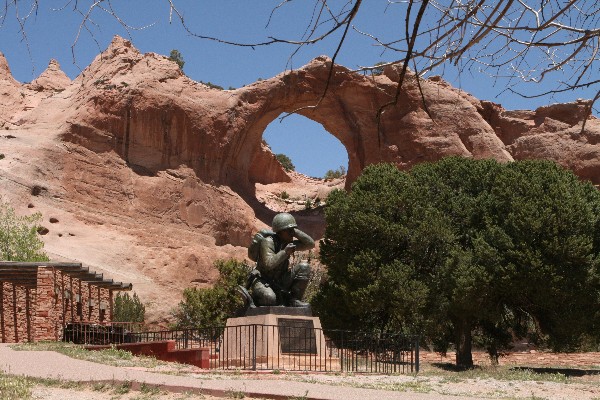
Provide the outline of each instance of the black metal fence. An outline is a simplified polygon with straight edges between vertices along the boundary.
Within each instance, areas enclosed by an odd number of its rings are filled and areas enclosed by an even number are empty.
[[[111,344],[130,343],[135,342],[134,337],[132,332],[140,330],[141,324],[137,323],[123,323],[115,322],[107,324],[100,324],[80,322],[67,323],[63,330],[63,341],[80,344],[106,345]]]
[[[375,334],[337,330],[329,330],[293,325],[247,325],[199,329],[140,332],[131,333],[132,342],[142,342],[174,340],[178,349],[207,348],[210,355],[210,368],[219,369],[273,370],[300,371],[387,373],[417,373],[419,369],[419,343],[417,338],[394,334]]]
[[[295,320],[280,319],[277,325],[249,325],[196,329],[153,331],[135,331],[140,327],[133,324],[121,324],[117,323],[102,325],[83,323],[71,323],[66,326],[63,333],[63,340],[75,343],[100,345],[149,342],[175,340],[177,349],[205,348],[209,351],[210,369],[280,370],[292,371],[391,373],[419,373],[419,343],[417,338],[394,334],[376,334],[337,330],[325,330],[302,324]]]

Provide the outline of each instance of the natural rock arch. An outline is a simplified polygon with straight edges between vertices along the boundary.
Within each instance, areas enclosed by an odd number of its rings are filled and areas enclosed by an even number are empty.
[[[343,144],[348,154],[347,187],[353,182],[365,166],[382,161],[391,162],[405,169],[423,161],[432,161],[448,155],[496,159],[502,161],[525,158],[551,158],[598,183],[598,120],[589,120],[584,135],[575,135],[580,129],[581,123],[553,118],[542,108],[528,114],[505,112],[500,106],[480,101],[434,77],[417,83],[414,75],[407,76],[395,104],[385,108],[378,122],[377,117],[379,110],[395,97],[398,74],[396,66],[388,66],[381,75],[364,76],[336,64],[331,71],[331,60],[322,55],[305,66],[236,90],[220,91],[189,79],[166,57],[151,53],[141,54],[128,41],[118,38],[60,94],[46,99],[32,110],[19,115],[19,123],[44,121],[53,109],[64,109],[62,117],[66,123],[65,139],[85,146],[97,152],[115,151],[130,165],[152,174],[184,165],[193,169],[197,177],[207,184],[226,185],[241,193],[253,194],[254,184],[289,180],[271,153],[261,146],[265,127],[282,113],[295,112],[319,123]],[[586,103],[571,104],[569,114],[583,115]],[[552,151],[557,142],[565,152]]]
[[[340,66],[335,66],[326,96],[321,99],[326,87],[331,60],[321,56],[301,69],[285,73],[266,81],[253,85],[249,92],[241,91],[238,105],[254,101],[255,117],[240,131],[238,138],[244,143],[236,147],[254,149],[250,159],[242,157],[236,160],[248,173],[247,181],[265,183],[285,181],[285,176],[268,152],[261,147],[260,141],[266,126],[282,113],[295,112],[321,124],[324,128],[341,142],[348,152],[348,185],[355,180],[365,166],[372,163],[386,161],[407,167],[417,162],[436,159],[449,154],[479,157],[493,157],[503,160],[512,159],[491,128],[485,129],[485,123],[473,105],[466,99],[448,90],[439,88],[433,83],[424,83],[424,94],[426,98],[433,95],[448,102],[441,107],[432,103],[429,113],[439,117],[439,121],[433,122],[423,109],[420,93],[411,84],[401,95],[397,105],[386,110],[379,126],[376,118],[379,108],[390,100],[396,88],[388,76],[368,77],[352,73]],[[443,106],[449,106],[468,115],[458,121],[448,122],[450,116]],[[428,142],[443,146],[427,146]],[[313,107],[320,100],[318,107]]]
[[[13,79],[4,56],[0,58],[0,128],[33,140],[12,141],[11,162],[2,162],[3,193],[18,202],[27,199],[33,186],[42,185],[45,193],[24,202],[60,217],[63,227],[70,221],[80,227],[75,238],[86,244],[73,254],[74,247],[63,239],[51,242],[55,254],[70,255],[95,265],[103,263],[109,254],[125,273],[136,271],[150,301],[165,312],[178,301],[178,290],[201,278],[207,283],[218,279],[212,263],[215,259],[228,257],[245,258],[247,244],[255,230],[268,225],[273,214],[256,202],[254,181],[284,181],[289,178],[261,144],[264,128],[282,112],[297,112],[323,125],[328,132],[339,139],[349,153],[349,185],[366,165],[381,161],[393,162],[401,168],[450,155],[503,160],[530,158],[549,158],[571,169],[579,176],[600,185],[600,122],[590,117],[583,132],[580,125],[589,102],[551,105],[534,111],[505,111],[500,105],[476,99],[435,77],[421,81],[422,94],[410,75],[403,86],[397,104],[386,109],[378,127],[376,112],[395,95],[397,71],[389,66],[382,75],[364,76],[335,65],[327,94],[316,109],[300,108],[316,104],[324,93],[332,61],[321,56],[304,67],[236,90],[221,91],[189,79],[165,56],[152,53],[141,54],[128,41],[118,38],[72,82],[63,78],[58,65],[51,63],[46,74],[34,84],[21,84]],[[323,222],[305,212],[302,223],[316,239],[323,230]],[[45,240],[58,238],[47,234]],[[74,222],[73,215],[84,222]]]

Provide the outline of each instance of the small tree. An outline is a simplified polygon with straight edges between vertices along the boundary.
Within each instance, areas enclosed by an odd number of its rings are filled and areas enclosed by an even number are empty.
[[[182,55],[178,50],[175,49],[171,50],[170,55],[168,59],[178,64],[179,68],[182,70],[185,63],[185,62]]]
[[[328,170],[325,174],[323,178],[323,179],[328,180],[341,178],[346,175],[346,169],[344,166],[340,166],[338,169],[334,170]]]
[[[387,63],[385,62],[378,62],[374,64],[374,68],[372,69],[371,70],[371,74],[374,75],[382,75],[384,70],[384,65]]]
[[[127,293],[118,292],[114,301],[114,307],[113,320],[117,322],[130,322],[143,323],[145,319],[145,306],[134,292],[132,297]]]
[[[307,199],[304,204],[305,209],[308,210],[312,209],[313,207],[313,203],[311,199]]]
[[[36,213],[30,216],[17,216],[11,206],[6,203],[0,201],[0,259],[7,261],[48,261],[48,257],[43,250],[44,244],[38,237],[37,231],[42,217],[40,213]]]
[[[183,299],[179,304],[173,314],[175,318],[177,328],[198,328],[210,326],[220,326],[225,324],[227,318],[232,317],[243,305],[243,301],[236,291],[236,286],[244,284],[248,276],[249,268],[245,263],[232,259],[227,260],[217,260],[214,265],[219,271],[219,278],[213,287],[204,289],[194,288],[186,288],[183,293]]]
[[[276,158],[286,171],[294,171],[295,167],[292,162],[290,158],[286,155],[281,153],[274,155],[277,157]]]

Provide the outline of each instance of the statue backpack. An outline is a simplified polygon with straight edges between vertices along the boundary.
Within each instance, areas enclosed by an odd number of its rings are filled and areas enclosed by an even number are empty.
[[[275,235],[275,232],[267,229],[262,229],[253,236],[251,243],[248,248],[248,257],[253,261],[257,262],[259,258],[260,254],[261,242],[267,237]]]

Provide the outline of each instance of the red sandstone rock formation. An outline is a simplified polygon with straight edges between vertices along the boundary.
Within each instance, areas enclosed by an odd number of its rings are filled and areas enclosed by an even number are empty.
[[[62,91],[71,84],[71,79],[67,77],[65,73],[60,68],[60,64],[54,59],[49,62],[47,69],[36,79],[28,85],[29,88],[36,91],[42,91],[46,90],[51,91]]]
[[[362,76],[336,64],[327,92],[316,108],[326,86],[331,60],[321,56],[303,67],[235,90],[217,90],[187,78],[168,58],[154,53],[142,54],[127,41],[118,37],[71,83],[54,61],[37,80],[26,86],[14,81],[4,57],[0,55],[0,122],[15,138],[0,139],[6,159],[0,162],[0,193],[23,214],[41,210],[45,218],[56,218],[44,240],[51,257],[81,261],[122,281],[130,282],[146,302],[153,320],[158,322],[179,299],[182,289],[192,284],[207,285],[215,280],[214,259],[230,257],[245,258],[245,247],[255,229],[267,225],[276,211],[297,210],[298,222],[317,238],[323,233],[323,217],[317,210],[302,211],[305,200],[325,199],[328,192],[345,181],[326,182],[286,173],[261,139],[266,126],[284,112],[296,112],[318,122],[342,142],[349,154],[347,187],[368,164],[384,161],[394,162],[401,168],[451,155],[508,161],[527,158],[548,158],[565,165],[584,178],[600,184],[600,122],[594,118],[587,121],[585,131],[580,130],[586,102],[543,107],[535,111],[505,111],[500,105],[478,100],[435,77],[421,82],[421,90],[409,74],[396,104],[386,107],[378,124],[376,113],[395,95],[397,70],[388,66],[381,76]],[[285,203],[277,194],[284,190],[294,198]]]
[[[20,85],[13,77],[6,59],[2,53],[0,53],[0,128],[6,126],[9,122],[9,120],[16,110],[22,106],[23,98],[19,92]]]

